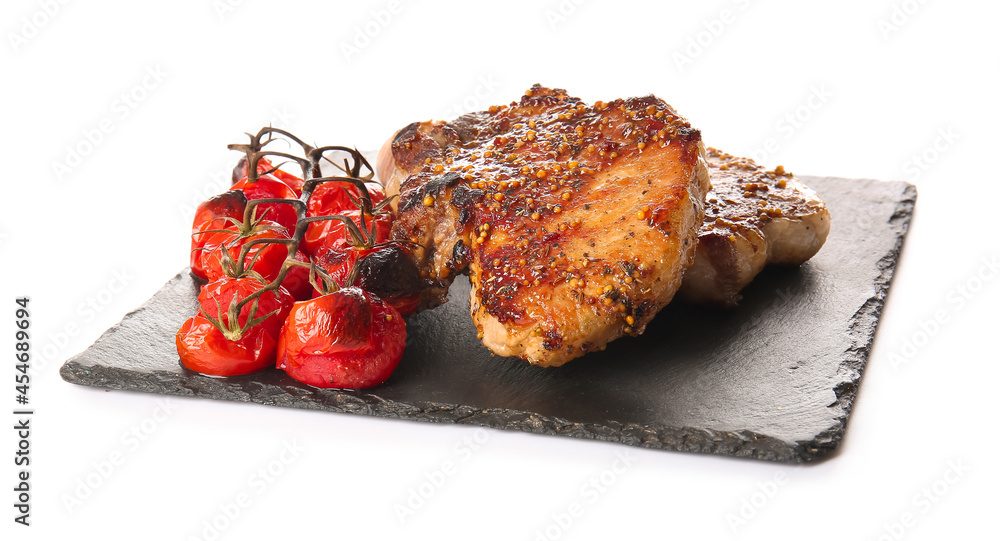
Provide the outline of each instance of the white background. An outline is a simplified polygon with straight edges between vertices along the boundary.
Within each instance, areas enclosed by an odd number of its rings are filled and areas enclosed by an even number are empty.
[[[846,539],[951,539],[995,537],[998,472],[996,458],[997,280],[982,258],[998,257],[995,150],[1000,74],[996,3],[893,0],[822,3],[785,1],[639,2],[403,2],[390,14],[388,1],[330,2],[199,1],[66,3],[6,1],[1,9],[3,212],[0,216],[2,350],[13,350],[14,297],[30,295],[36,376],[32,383],[32,527],[15,526],[10,503],[3,504],[4,539],[204,539],[206,520],[225,525],[219,539],[538,539],[539,532],[565,539],[787,538]],[[57,369],[186,265],[191,205],[223,189],[235,156],[224,147],[267,123],[292,129],[309,141],[373,148],[408,122],[511,102],[534,82],[565,88],[589,102],[655,92],[689,118],[710,144],[743,155],[775,142],[761,160],[802,174],[908,180],[919,187],[917,210],[844,443],[835,457],[816,465],[796,466],[640,449],[587,441],[173,397],[164,416],[162,397],[73,386],[60,380]],[[395,511],[450,459],[458,469],[404,522]],[[7,428],[1,437],[3,503],[13,501],[15,433]],[[603,474],[614,482],[594,501],[581,493],[581,486]],[[13,408],[13,366],[4,364],[0,400]],[[235,503],[242,492],[251,500],[233,521],[216,517]],[[65,503],[88,481],[100,483],[77,506]],[[284,472],[263,486],[251,476],[268,466]],[[607,474],[620,452],[633,462],[623,474]],[[302,448],[278,468],[285,443]],[[126,435],[133,426],[153,432],[140,442]],[[566,528],[564,516],[576,502],[583,510]],[[111,473],[100,467],[115,452],[122,456]],[[933,326],[935,312],[948,322]]]

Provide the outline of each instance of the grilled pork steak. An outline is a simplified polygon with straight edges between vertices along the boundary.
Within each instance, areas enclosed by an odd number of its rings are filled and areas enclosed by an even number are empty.
[[[660,99],[650,96],[586,104],[562,90],[535,85],[517,102],[446,122],[413,123],[400,130],[384,147],[378,159],[379,174],[389,194],[399,193],[392,238],[418,244],[413,253],[423,274],[435,283],[422,300],[426,308],[442,302],[456,273],[470,275],[472,317],[484,345],[501,356],[518,356],[537,365],[556,366],[592,351],[625,334],[638,334],[679,289],[684,271],[692,263],[709,183],[699,132]]]
[[[767,265],[800,265],[816,254],[826,240],[830,226],[830,214],[825,205],[815,192],[781,169],[768,172],[749,159],[736,157],[714,149],[708,149],[707,156],[712,187],[707,195],[705,219],[701,229],[695,262],[685,273],[680,293],[686,300],[734,305],[740,298],[739,292]]]

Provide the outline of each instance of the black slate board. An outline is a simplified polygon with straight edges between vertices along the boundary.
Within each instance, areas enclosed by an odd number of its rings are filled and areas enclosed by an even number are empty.
[[[408,318],[408,347],[399,368],[385,384],[366,391],[319,390],[296,382],[277,369],[234,378],[206,378],[181,367],[175,350],[174,333],[195,310],[198,284],[185,269],[147,302],[105,333],[89,349],[67,361],[59,372],[67,382],[103,388],[192,396],[412,420],[466,424],[616,442],[645,447],[746,457],[787,462],[809,462],[829,455],[841,442],[915,202],[916,189],[907,183],[803,177],[827,201],[833,216],[832,233],[820,254],[800,268],[767,269],[744,292],[743,302],[733,310],[673,304],[661,312],[640,338],[620,338],[607,348],[555,369],[537,368],[517,359],[494,357],[480,344],[468,313],[468,280],[457,280],[447,305]]]

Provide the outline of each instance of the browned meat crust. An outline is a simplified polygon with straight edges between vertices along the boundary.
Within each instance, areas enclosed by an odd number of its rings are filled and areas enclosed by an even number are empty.
[[[400,130],[387,144],[379,158],[379,171],[389,193],[399,192],[398,213],[392,237],[422,245],[414,253],[424,274],[436,282],[423,299],[428,307],[441,302],[456,273],[469,273],[472,284],[472,315],[485,345],[500,355],[516,355],[539,365],[558,365],[593,350],[622,335],[641,333],[655,314],[671,300],[694,257],[695,240],[703,218],[703,201],[708,185],[699,132],[663,101],[653,96],[587,104],[561,90],[534,86],[517,102],[446,122],[413,123]]]
[[[707,196],[705,218],[700,234],[695,263],[684,276],[681,295],[690,301],[735,304],[740,298],[739,292],[768,264],[799,265],[812,257],[824,243],[830,228],[830,213],[817,194],[780,167],[774,171],[767,171],[749,159],[736,157],[709,147],[706,154],[712,186]]]

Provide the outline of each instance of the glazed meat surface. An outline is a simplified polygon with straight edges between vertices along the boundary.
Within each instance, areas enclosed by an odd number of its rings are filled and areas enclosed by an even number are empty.
[[[471,315],[484,345],[501,356],[518,356],[537,365],[558,366],[626,334],[640,334],[658,311],[671,301],[693,259],[698,233],[704,218],[704,198],[709,186],[700,133],[661,100],[652,96],[586,104],[562,90],[534,86],[517,102],[446,122],[413,123],[399,131],[385,145],[378,159],[379,176],[390,194],[399,193],[392,238],[419,244],[414,253],[422,272],[436,284],[425,292],[424,306],[442,303],[455,274],[468,273],[472,284]]]
[[[706,197],[705,221],[701,229],[695,262],[685,274],[680,294],[685,300],[733,305],[741,298],[739,292],[767,265],[799,265],[815,255],[826,240],[830,227],[830,213],[817,194],[780,167],[774,171],[766,171],[750,159],[737,157],[711,148],[706,153],[712,187]]]

